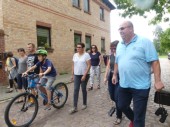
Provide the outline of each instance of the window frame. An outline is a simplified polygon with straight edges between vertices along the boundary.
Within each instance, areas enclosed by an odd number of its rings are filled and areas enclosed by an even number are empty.
[[[101,38],[101,53],[104,53],[106,49],[106,44],[105,46],[106,42],[105,44],[105,38]],[[103,44],[102,45],[102,43],[103,43]],[[104,46],[104,47],[103,48],[103,46]]]
[[[78,4],[79,5],[74,4],[74,0],[72,0],[72,6],[76,8],[81,9],[80,6],[80,0],[77,0]]]
[[[36,25],[37,37],[37,47],[43,47],[39,45],[38,44],[38,28],[48,30],[49,42],[49,47],[42,46],[46,49],[51,49],[52,48],[51,41],[51,27],[42,26],[40,25]]]
[[[89,50],[90,50],[92,42],[92,38],[91,35],[87,35],[86,33],[85,38],[85,42],[86,48],[85,46],[86,49],[85,50],[87,51],[87,44],[86,37],[89,37],[90,39],[90,45]]]
[[[85,10],[85,0],[83,0],[84,9],[84,13],[85,12],[90,14],[90,0],[86,0],[88,5],[86,6],[88,6],[88,10]]]
[[[104,8],[100,7],[100,20],[103,21],[104,21],[105,16],[104,15]],[[101,14],[101,12],[102,12],[102,13]]]
[[[80,37],[80,41],[81,43],[82,39],[82,33],[74,32],[74,51],[76,54],[77,44],[78,43],[79,43],[79,42],[78,42],[75,43],[75,35],[81,36]]]

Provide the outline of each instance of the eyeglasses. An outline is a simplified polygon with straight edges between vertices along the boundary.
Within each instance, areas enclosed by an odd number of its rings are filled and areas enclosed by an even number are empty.
[[[81,47],[76,47],[79,48],[83,48]]]
[[[92,49],[97,49],[94,47],[92,47]]]
[[[117,30],[121,31],[129,27],[129,26],[125,27],[121,27]]]

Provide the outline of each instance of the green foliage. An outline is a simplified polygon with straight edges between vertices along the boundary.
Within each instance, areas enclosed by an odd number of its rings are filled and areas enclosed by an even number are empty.
[[[156,24],[162,21],[167,22],[169,21],[169,17],[165,17],[166,12],[167,13],[170,13],[170,0],[155,0],[155,2],[151,9],[145,10],[141,10],[135,7],[133,3],[132,5],[132,0],[114,0],[116,4],[118,9],[123,10],[123,13],[119,14],[123,17],[132,17],[134,15],[138,15],[142,16],[146,18],[145,12],[155,11],[156,12],[156,16],[152,19],[150,23],[152,24]]]
[[[159,51],[160,53],[160,44],[159,40],[154,39],[153,42],[155,47],[158,53]]]
[[[160,41],[161,45],[160,48],[161,52],[159,53],[168,53],[170,50],[170,28],[168,28],[168,29],[161,33],[160,37]]]

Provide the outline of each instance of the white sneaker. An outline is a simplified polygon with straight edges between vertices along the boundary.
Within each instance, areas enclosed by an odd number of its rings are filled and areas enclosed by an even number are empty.
[[[87,105],[82,105],[82,110],[85,110],[87,107]]]
[[[77,112],[78,111],[76,107],[73,107],[73,108],[69,110],[69,114],[72,114]]]

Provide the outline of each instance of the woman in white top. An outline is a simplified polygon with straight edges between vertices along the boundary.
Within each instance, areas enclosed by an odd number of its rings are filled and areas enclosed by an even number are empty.
[[[73,107],[70,111],[70,114],[77,112],[77,108],[78,98],[80,86],[81,85],[83,97],[83,104],[82,109],[86,109],[87,107],[87,92],[86,88],[89,77],[89,73],[88,73],[90,69],[91,65],[90,60],[91,59],[89,54],[85,52],[84,47],[85,49],[85,44],[83,43],[78,43],[77,46],[77,53],[74,54],[73,58],[72,75],[72,80],[74,80],[74,92]]]

